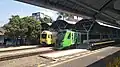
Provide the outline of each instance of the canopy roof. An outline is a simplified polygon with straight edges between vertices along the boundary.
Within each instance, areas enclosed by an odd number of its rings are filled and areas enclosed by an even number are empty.
[[[81,15],[85,17],[88,16],[87,18],[93,18],[104,23],[114,26],[120,27],[120,0],[18,0],[16,1],[20,1],[26,3],[27,3],[38,6],[54,10],[65,12],[73,13],[73,14],[81,16]]]

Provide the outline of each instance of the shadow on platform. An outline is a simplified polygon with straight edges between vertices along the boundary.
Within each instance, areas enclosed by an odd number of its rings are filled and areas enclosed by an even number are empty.
[[[94,63],[87,66],[88,67],[120,67],[120,51],[118,51],[114,53],[113,54],[106,57]],[[115,47],[120,47],[120,45],[115,45]]]

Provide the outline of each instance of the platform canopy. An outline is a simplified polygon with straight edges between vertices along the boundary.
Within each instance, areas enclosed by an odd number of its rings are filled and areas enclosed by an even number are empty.
[[[34,5],[41,7],[42,7],[54,10],[66,12],[72,13],[79,16],[85,16],[83,17],[87,16],[89,18],[93,18],[104,23],[114,26],[120,27],[120,0],[16,0],[18,1]]]

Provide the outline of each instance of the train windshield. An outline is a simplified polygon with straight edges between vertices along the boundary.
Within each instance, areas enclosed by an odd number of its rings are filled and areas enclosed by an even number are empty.
[[[42,38],[46,38],[47,36],[47,34],[42,34],[41,36]]]
[[[66,31],[61,31],[63,32],[58,32],[57,38],[58,36],[57,40],[57,44],[60,44],[64,38]]]

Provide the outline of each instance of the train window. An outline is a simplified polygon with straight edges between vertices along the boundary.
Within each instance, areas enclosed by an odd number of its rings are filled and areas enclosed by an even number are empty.
[[[52,40],[52,36],[51,34],[51,38]]]
[[[73,38],[74,34],[73,32],[72,35],[72,40],[74,40],[74,36]]]
[[[42,38],[46,38],[47,34],[42,34]]]
[[[71,37],[71,33],[69,33],[68,38],[69,40]]]
[[[48,38],[51,38],[51,35],[48,35]]]

